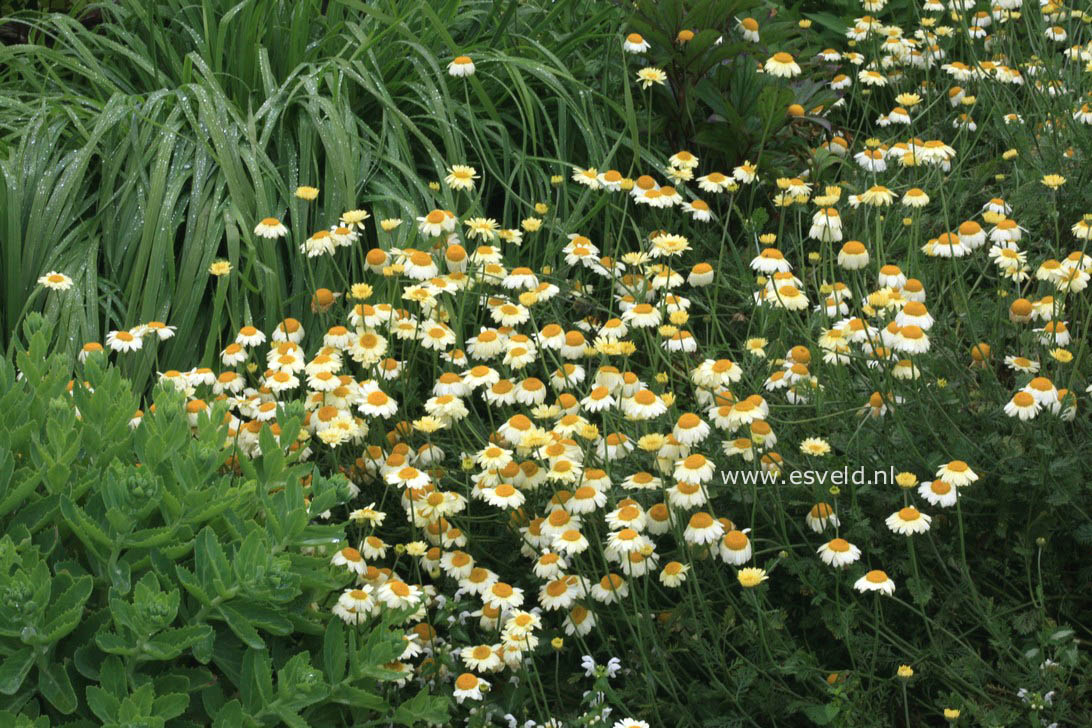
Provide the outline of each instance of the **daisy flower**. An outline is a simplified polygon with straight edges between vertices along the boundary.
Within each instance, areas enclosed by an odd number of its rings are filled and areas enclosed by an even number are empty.
[[[467,238],[477,238],[488,241],[496,237],[499,227],[496,219],[477,217],[465,220],[464,224],[467,228]]]
[[[459,652],[459,657],[468,668],[484,672],[494,672],[500,670],[503,666],[498,652],[500,648],[500,644],[488,645],[481,645],[464,647]]]
[[[912,506],[907,506],[890,515],[885,521],[889,529],[896,533],[908,536],[925,532],[929,530],[932,516],[922,513]]]
[[[1032,394],[1027,391],[1018,391],[1013,396],[1004,406],[1003,411],[1010,417],[1017,417],[1024,422],[1033,419],[1040,411],[1042,405]]]
[[[671,561],[664,566],[660,572],[659,577],[660,582],[665,586],[669,588],[675,588],[679,586],[686,580],[690,566],[676,561]]]
[[[245,325],[239,331],[234,342],[243,346],[250,347],[261,346],[266,340],[265,334],[253,326]]]
[[[717,542],[724,535],[724,526],[707,512],[697,512],[691,516],[684,532],[684,539],[688,544],[701,545]]]
[[[618,574],[609,573],[591,587],[590,593],[593,598],[605,604],[609,604],[618,602],[626,597],[629,593],[629,584]]]
[[[142,338],[131,330],[117,330],[109,332],[106,338],[106,344],[111,350],[128,352],[139,351],[142,347]]]
[[[895,584],[887,575],[883,570],[871,570],[857,580],[854,584],[854,588],[861,592],[876,591],[889,596],[895,592]]]
[[[288,229],[276,218],[268,217],[261,220],[254,229],[254,234],[267,239],[274,239],[288,235]]]
[[[61,291],[65,291],[72,287],[73,283],[72,279],[66,275],[55,271],[51,271],[37,279],[37,283],[52,290]]]
[[[476,69],[475,64],[469,56],[461,55],[454,58],[452,62],[447,65],[448,73],[454,77],[467,77],[473,75]]]
[[[936,473],[936,477],[956,487],[962,487],[970,484],[978,480],[979,476],[971,469],[967,463],[961,460],[954,460],[939,467]]]
[[[466,191],[472,190],[475,184],[475,180],[480,178],[474,167],[463,165],[454,165],[448,168],[448,173],[444,180],[445,184],[452,189]]]
[[[400,609],[418,606],[421,600],[422,592],[419,586],[409,585],[399,579],[395,578],[384,583],[376,592],[377,597],[383,604],[392,609]]]
[[[637,73],[637,80],[643,89],[647,89],[654,85],[664,85],[667,78],[666,73],[661,69],[654,67],[646,67],[641,69]]]
[[[831,450],[830,444],[821,438],[813,437],[809,437],[800,443],[800,451],[804,454],[819,457],[827,455]]]
[[[364,584],[363,588],[347,590],[340,595],[332,610],[333,614],[349,624],[364,624],[370,616],[374,614],[378,605],[372,595],[372,587]]]
[[[816,533],[820,533],[829,525],[836,527],[840,526],[840,522],[832,507],[827,503],[816,503],[809,511],[805,519],[807,526]]]
[[[920,484],[918,488],[918,494],[932,505],[942,507],[950,507],[955,505],[958,498],[957,489],[952,485],[942,480],[938,479],[931,481],[925,481]]]
[[[719,553],[723,561],[729,564],[740,566],[750,560],[753,552],[751,542],[747,534],[750,529],[746,529],[742,531],[733,529],[724,534],[719,543]]]
[[[503,582],[497,581],[485,589],[482,594],[483,601],[489,606],[500,609],[517,608],[523,604],[524,599],[523,590]]]
[[[650,43],[637,33],[631,33],[625,37],[623,45],[625,51],[629,53],[636,54],[644,53],[651,47]]]
[[[335,553],[330,562],[336,566],[344,566],[351,572],[361,575],[365,574],[366,566],[363,558],[358,550],[350,547],[345,547]]]
[[[753,567],[747,567],[737,571],[737,579],[741,586],[745,588],[754,588],[764,581],[768,579],[767,573],[764,569]]]
[[[482,691],[488,691],[490,686],[489,682],[471,673],[466,672],[461,674],[455,679],[454,686],[453,695],[459,704],[461,704],[468,699],[479,701],[483,699]]]
[[[840,568],[855,562],[860,558],[861,552],[858,547],[841,538],[835,538],[817,548],[817,552],[824,563],[836,568]]]
[[[454,231],[458,219],[451,213],[447,211],[438,209],[433,209],[425,216],[416,218],[419,231],[424,235],[431,237],[435,237]]]
[[[801,74],[801,69],[792,56],[785,52],[777,52],[766,61],[763,67],[766,73],[779,77],[786,78],[791,78]]]
[[[711,480],[715,471],[715,464],[703,455],[696,453],[677,461],[674,466],[673,477],[678,480],[690,483],[704,483]]]
[[[745,40],[755,43],[760,42],[760,28],[759,23],[753,18],[749,17],[745,17],[738,20],[738,26]]]

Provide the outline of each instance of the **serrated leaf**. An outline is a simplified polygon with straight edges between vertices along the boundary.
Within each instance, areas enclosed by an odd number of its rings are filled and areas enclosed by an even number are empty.
[[[228,586],[232,581],[232,571],[226,555],[215,533],[211,527],[207,526],[198,534],[195,545],[195,559],[196,575],[205,592],[209,594],[215,594],[226,598]]]
[[[185,541],[192,538],[192,530],[187,526],[179,527],[159,527],[143,529],[133,532],[123,537],[122,540],[127,548],[153,548],[181,540]]]
[[[110,550],[113,546],[113,540],[81,509],[66,496],[61,496],[59,503],[61,513],[77,537],[90,547],[92,543]]]
[[[336,686],[331,693],[331,699],[337,702],[345,703],[354,707],[379,713],[385,713],[389,706],[386,700],[381,696],[352,686],[342,684]]]
[[[204,624],[198,624],[175,629],[167,629],[153,636],[146,641],[144,649],[145,653],[153,659],[162,660],[169,660],[174,658],[197,643],[209,641],[215,636],[211,626]]]
[[[828,725],[837,717],[839,710],[837,706],[833,704],[825,704],[821,705],[808,705],[802,708],[802,712],[816,725]]]
[[[261,650],[248,650],[243,657],[242,672],[242,682],[240,686],[240,694],[246,706],[252,710],[261,708],[273,702],[274,698],[273,677],[271,660],[266,652]]]
[[[229,605],[221,604],[216,608],[227,625],[249,648],[256,650],[263,650],[267,647],[261,637],[247,618],[239,611]]]
[[[85,695],[88,705],[94,714],[104,723],[112,722],[117,720],[120,701],[115,697],[105,690],[95,685],[89,685],[86,690]]]
[[[175,572],[178,580],[186,590],[189,593],[204,605],[211,605],[212,599],[209,595],[198,582],[194,574],[181,565],[176,565]]]
[[[38,664],[39,683],[38,688],[44,698],[56,709],[61,713],[67,715],[73,713],[79,705],[68,673],[67,662],[52,662],[47,659],[42,659]]]
[[[254,626],[275,635],[282,636],[293,633],[293,623],[280,612],[268,607],[254,605],[247,608],[246,619]]]
[[[36,641],[40,644],[51,644],[55,643],[74,630],[80,623],[83,617],[83,607],[79,606],[59,614],[44,626],[40,636]]]
[[[164,720],[169,720],[180,715],[185,711],[189,704],[190,699],[188,695],[181,693],[173,693],[159,696],[155,699],[152,709],[153,714]]]
[[[0,516],[5,516],[12,511],[23,506],[26,499],[36,488],[41,479],[42,474],[31,468],[23,468],[19,470],[19,476],[16,480],[17,484],[14,488],[9,488],[10,480],[14,468],[14,464],[9,451],[6,455],[6,459],[0,459],[0,472],[0,483],[4,484],[0,488]]]
[[[90,596],[93,588],[93,579],[89,576],[83,576],[73,581],[75,582],[50,605],[50,611],[58,614],[43,627],[41,639],[41,644],[51,644],[61,639],[78,626],[82,618],[84,605]]]
[[[331,619],[328,624],[324,635],[323,646],[323,664],[329,684],[341,683],[346,674],[346,667],[347,653],[345,632],[342,620],[338,619]]]
[[[99,684],[119,700],[124,699],[128,693],[127,678],[124,665],[119,657],[110,655],[103,659],[101,667]]]
[[[288,708],[282,708],[277,711],[278,716],[283,723],[291,728],[310,728],[310,724],[306,721],[296,712]]]
[[[116,655],[127,656],[132,655],[136,649],[136,643],[114,632],[103,630],[98,633],[95,638],[95,642],[99,649],[107,653]]]
[[[431,695],[427,688],[423,688],[415,696],[399,705],[391,719],[395,723],[411,727],[422,722],[431,725],[442,725],[448,721],[448,701],[443,697]]]
[[[213,723],[213,728],[239,728],[239,726],[248,725],[254,722],[244,722],[244,712],[241,703],[237,700],[232,700],[225,704],[217,713]]]

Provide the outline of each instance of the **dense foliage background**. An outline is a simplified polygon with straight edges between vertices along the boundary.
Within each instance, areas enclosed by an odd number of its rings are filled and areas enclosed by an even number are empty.
[[[873,122],[895,105],[895,88],[840,93],[829,86],[838,64],[817,58],[866,12],[855,2],[508,0],[118,0],[29,11],[0,2],[0,298],[0,413],[0,468],[0,723],[21,726],[511,724],[513,719],[601,726],[629,714],[659,725],[942,725],[947,707],[975,725],[1087,725],[1092,719],[1087,640],[1092,637],[1089,378],[1088,293],[1065,298],[1074,356],[1066,363],[1005,313],[1015,291],[996,270],[920,261],[919,244],[973,216],[1002,191],[1026,233],[1034,264],[1089,246],[1067,232],[1090,208],[1092,137],[1086,124],[1062,124],[1092,89],[1082,64],[1061,62],[1042,34],[1050,24],[1033,2],[990,51],[1018,66],[1044,57],[1067,91],[984,82],[975,86],[977,135],[952,123],[959,110],[942,96],[953,81],[938,74],[909,135],[959,146],[951,168],[921,173],[934,200],[924,213],[860,212],[859,237],[888,241],[890,257],[927,280],[938,331],[923,369],[884,418],[861,418],[861,405],[898,384],[863,361],[824,370],[814,401],[776,402],[743,342],[765,336],[774,369],[795,345],[811,346],[818,373],[823,317],[793,318],[754,305],[758,234],[775,234],[812,294],[827,282],[837,250],[806,235],[813,210],[772,204],[778,178],[800,177],[860,194],[877,180],[829,150],[837,134],[858,150],[896,133]],[[618,314],[596,279],[563,262],[570,232],[589,236],[618,258],[664,228],[689,236],[688,263],[712,263],[717,284],[692,300],[688,323],[702,354],[677,366],[650,337],[626,363],[648,382],[668,383],[692,410],[688,367],[706,358],[747,359],[741,393],[766,392],[787,468],[893,468],[931,477],[941,463],[962,458],[983,478],[959,508],[934,512],[933,533],[912,539],[890,534],[882,519],[907,496],[894,487],[776,489],[773,495],[724,488],[714,499],[757,538],[755,562],[771,572],[770,582],[744,592],[719,558],[695,555],[685,591],[653,589],[608,615],[585,641],[549,624],[526,671],[510,684],[499,673],[480,711],[452,701],[453,652],[437,646],[410,681],[395,668],[410,610],[392,611],[357,630],[330,615],[351,574],[329,565],[332,552],[367,535],[348,515],[391,491],[367,477],[359,447],[321,450],[306,463],[292,447],[308,416],[300,401],[282,402],[276,435],[264,427],[257,457],[224,454],[230,418],[220,404],[199,417],[158,374],[171,368],[220,367],[221,352],[245,323],[269,333],[289,315],[310,332],[309,355],[322,346],[321,331],[346,320],[353,283],[374,282],[377,302],[406,306],[399,284],[367,266],[366,251],[422,245],[413,220],[435,208],[517,224],[538,205],[548,210],[543,234],[506,250],[506,265],[530,267],[565,290],[534,309],[538,323]],[[763,186],[742,187],[709,226],[636,210],[569,180],[575,167],[662,176],[668,157],[684,148],[700,158],[703,172],[757,162]],[[821,499],[837,503],[844,535],[899,583],[893,599],[853,594],[853,579],[819,562],[803,514]],[[1004,356],[1037,350],[1058,387],[1073,393],[1077,416],[1014,420],[1000,409],[1031,378],[1003,364]],[[515,523],[478,513],[461,524],[498,573],[517,584],[528,571]],[[469,494],[476,485],[464,461],[497,430],[490,407],[472,407],[460,433],[440,433],[445,483]],[[419,416],[440,371],[458,369],[417,347],[399,350],[409,373],[392,386],[408,420]],[[117,359],[76,357],[85,343],[153,319],[178,327],[174,336]],[[356,207],[373,216],[348,256],[303,258],[300,245]],[[390,565],[424,584],[444,584],[403,550],[423,536],[390,497],[383,540],[400,548]],[[429,608],[449,647],[472,644],[476,609],[464,593]],[[450,308],[460,344],[494,321],[479,301]],[[364,444],[382,448],[435,441],[376,419]],[[790,51],[806,71],[789,82],[756,70],[774,51]],[[482,176],[471,198],[439,182],[455,163],[471,163]],[[911,34],[923,17],[919,2],[890,2],[882,16]],[[956,27],[948,50],[970,63],[987,59],[948,14],[933,14]],[[621,679],[581,667],[583,654],[622,658]],[[799,455],[800,440],[817,434],[834,446],[827,461]],[[642,90],[633,75],[642,64],[664,69],[670,82]],[[73,287],[57,296],[36,282],[50,269],[71,275]],[[1069,44],[1089,43],[1088,15],[1068,16]],[[288,235],[268,240],[252,232],[269,215],[287,224]],[[632,31],[652,44],[639,65],[621,47]],[[452,79],[446,66],[462,53],[474,58],[475,75]],[[739,17],[761,22],[761,42],[741,38]],[[335,307],[315,306],[318,287],[338,291]],[[1063,172],[1067,184],[1049,192],[1039,180]],[[301,184],[322,190],[313,203],[293,194]],[[993,349],[983,365],[971,351],[981,341]],[[215,260],[231,262],[229,277],[209,273]],[[385,233],[375,223],[388,217],[407,221]],[[862,276],[837,271],[868,296]],[[527,513],[548,507],[540,492]]]

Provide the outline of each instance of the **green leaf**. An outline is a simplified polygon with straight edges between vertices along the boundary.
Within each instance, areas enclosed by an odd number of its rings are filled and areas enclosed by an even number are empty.
[[[13,695],[18,691],[34,663],[35,651],[33,647],[28,646],[6,657],[0,667],[0,693],[7,695]]]
[[[257,527],[252,527],[233,558],[233,562],[237,578],[241,584],[255,579],[260,568],[269,561],[269,548],[264,536],[264,532]]]
[[[189,704],[190,699],[188,695],[180,693],[173,693],[157,697],[153,704],[153,714],[165,720],[169,720],[178,716],[184,713]]]
[[[60,712],[65,715],[73,713],[79,705],[68,674],[67,661],[61,662],[52,662],[47,659],[43,659],[38,662],[39,683],[38,688],[44,698]]]
[[[127,656],[132,655],[136,652],[137,646],[134,640],[104,629],[97,634],[95,638],[96,645],[104,652],[115,655]]]
[[[232,700],[224,705],[217,713],[213,723],[213,728],[238,728],[242,726],[254,725],[254,721],[245,719],[244,712],[241,703],[237,700]]]
[[[255,627],[276,635],[284,636],[293,633],[294,624],[282,614],[284,613],[268,607],[254,605],[247,608],[246,619]]]
[[[266,644],[250,622],[241,612],[226,604],[221,604],[216,608],[230,629],[250,648],[256,650],[262,650],[266,649]]]
[[[49,644],[54,643],[69,633],[78,626],[83,615],[83,607],[92,593],[93,585],[93,579],[89,576],[81,576],[50,605],[50,612],[57,615],[44,626],[42,637],[42,644]]]
[[[194,574],[181,565],[176,565],[175,572],[178,580],[187,591],[205,606],[211,605],[212,599],[198,582]]]
[[[235,581],[231,578],[233,573],[228,560],[214,532],[211,527],[206,526],[198,535],[195,544],[195,557],[196,575],[205,592],[209,594],[216,594],[221,597],[230,598],[227,587]]]
[[[347,658],[346,639],[343,622],[339,619],[331,619],[328,623],[323,642],[323,663],[328,681],[332,684],[340,683],[346,675],[346,662]]]
[[[382,696],[344,684],[340,684],[333,688],[330,696],[333,701],[345,703],[354,707],[379,713],[385,713],[389,706],[387,702]]]
[[[240,694],[246,706],[252,710],[258,710],[273,702],[274,696],[272,664],[268,654],[263,650],[248,650],[243,657],[242,674],[243,683],[240,687]]]
[[[100,685],[120,701],[125,698],[128,693],[127,679],[123,662],[116,656],[107,656],[102,662],[100,673]]]
[[[66,496],[60,496],[60,510],[63,516],[77,537],[94,552],[98,553],[94,546],[104,547],[108,552],[113,546],[113,541],[89,516]]]
[[[836,718],[839,712],[838,705],[833,704],[811,705],[803,706],[802,711],[811,721],[817,725],[828,725]]]
[[[280,708],[277,712],[278,717],[290,728],[311,728],[310,724],[306,721],[296,712],[288,708]]]
[[[157,527],[137,530],[121,538],[127,548],[153,548],[179,541],[188,541],[192,536],[192,530],[187,526],[180,527]]]
[[[97,717],[104,723],[116,721],[120,704],[120,700],[105,690],[95,685],[89,685],[85,693],[88,706]]]
[[[23,506],[26,499],[35,489],[41,480],[42,474],[31,468],[21,468],[15,480],[16,484],[14,488],[10,487],[12,473],[14,472],[14,460],[10,452],[5,452],[0,455],[0,516],[5,516],[12,511]]]
[[[392,722],[411,727],[422,722],[431,725],[442,725],[448,721],[448,702],[444,697],[430,695],[427,688],[423,688],[413,698],[400,704],[391,718]]]
[[[144,653],[153,659],[160,660],[168,660],[173,659],[194,645],[212,640],[214,636],[214,630],[207,624],[198,624],[180,628],[164,630],[145,641]]]

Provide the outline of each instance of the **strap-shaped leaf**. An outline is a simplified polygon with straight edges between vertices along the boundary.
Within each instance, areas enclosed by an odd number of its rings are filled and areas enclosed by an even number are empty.
[[[327,679],[332,684],[340,683],[345,677],[347,654],[344,625],[341,619],[331,619],[328,623],[323,642],[323,664]]]
[[[44,657],[38,661],[39,690],[44,698],[56,709],[64,715],[73,713],[79,705],[67,669],[68,661],[59,662]]]
[[[195,543],[196,575],[206,593],[224,596],[229,584],[234,583],[233,575],[228,559],[219,542],[215,533],[210,527],[206,526],[198,535]]]
[[[267,706],[273,702],[274,696],[272,665],[268,653],[262,650],[248,650],[243,659],[240,693],[245,705],[252,710],[258,710]]]

